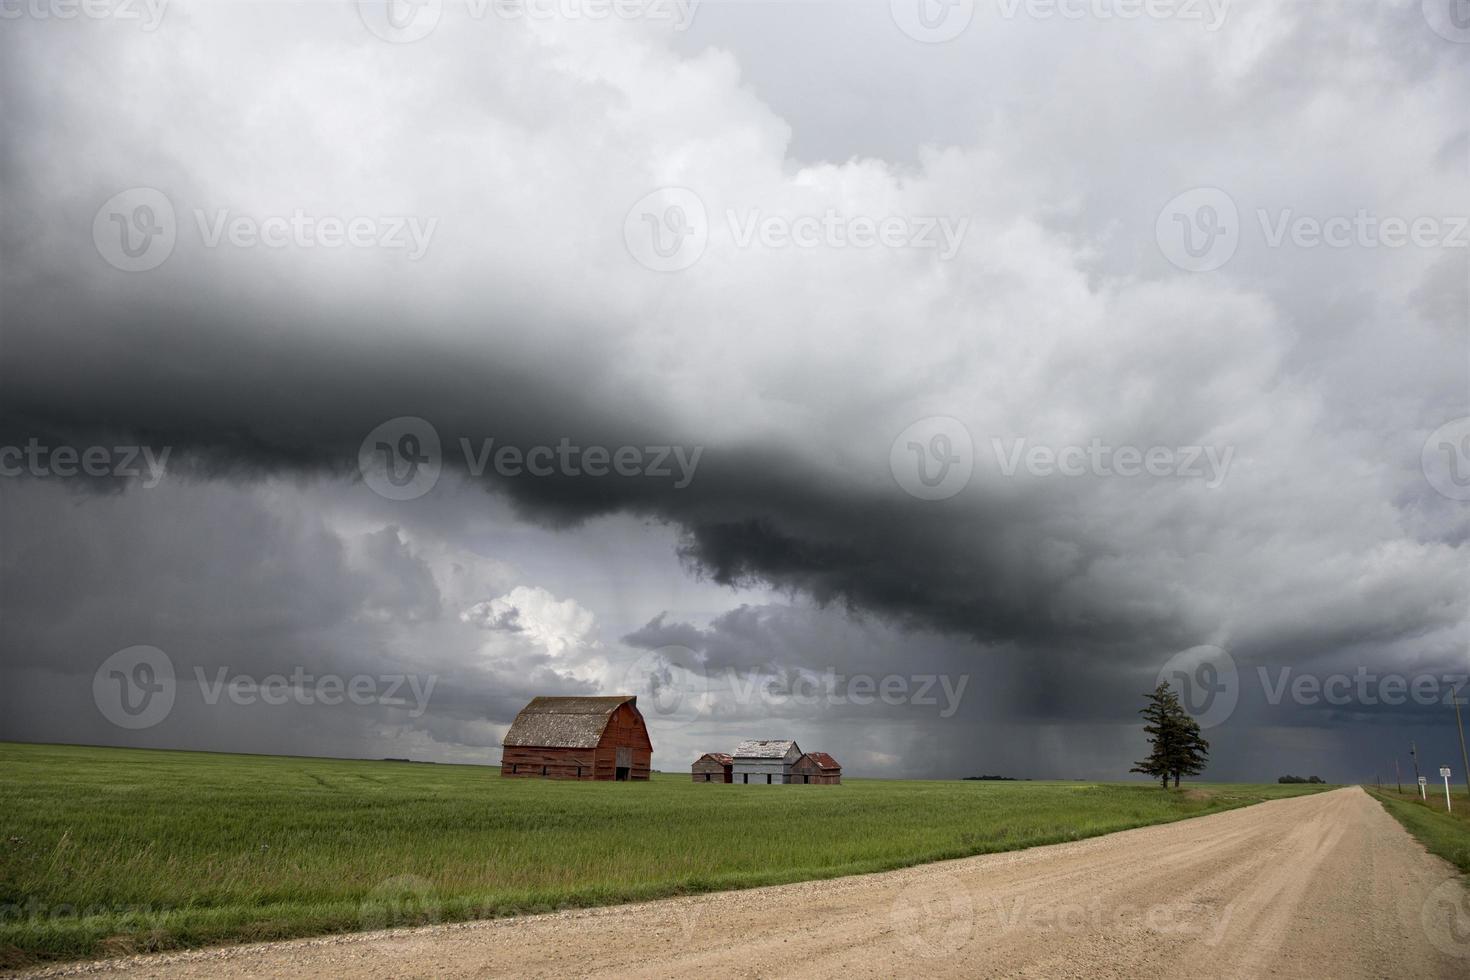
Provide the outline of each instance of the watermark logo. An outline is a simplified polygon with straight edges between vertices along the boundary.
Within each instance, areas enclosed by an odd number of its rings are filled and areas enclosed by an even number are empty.
[[[394,876],[383,880],[370,891],[360,905],[359,918],[362,930],[369,931],[439,923],[443,909],[431,882],[419,876],[409,874]]]
[[[614,693],[636,695],[640,700],[640,709],[646,714],[650,712],[665,716],[676,714],[686,703],[698,711],[703,707],[702,702],[710,692],[709,677],[704,671],[701,659],[692,649],[679,645],[669,645],[647,652],[636,659],[622,672],[620,686],[614,687]]]
[[[893,21],[904,34],[917,41],[930,44],[947,42],[957,37],[966,30],[974,17],[975,0],[890,0],[890,11]]]
[[[427,420],[413,416],[400,416],[386,421],[371,431],[359,446],[358,465],[365,484],[376,493],[390,500],[403,501],[418,498],[429,492],[438,481],[442,468],[442,451],[437,430]]]
[[[294,209],[290,215],[278,214],[261,218],[220,208],[211,212],[194,208],[195,222],[204,247],[214,249],[227,245],[237,248],[263,247],[277,249],[291,247],[304,249],[373,248],[403,252],[409,261],[418,261],[426,254],[438,224],[438,217],[353,215],[349,217],[312,214],[301,208]]]
[[[435,29],[442,15],[443,0],[357,0],[356,5],[359,18],[367,29],[377,37],[390,43],[411,43],[426,37]]]
[[[975,924],[974,905],[969,891],[958,877],[946,872],[938,872],[903,888],[895,898],[890,908],[890,922],[901,943],[912,953],[924,959],[949,957],[958,953],[972,940]]]
[[[612,19],[626,21],[639,20],[670,23],[675,31],[684,32],[691,26],[698,6],[698,0],[469,0],[468,6],[472,17],[482,17],[486,6],[492,7],[497,16],[509,21],[524,19],[535,21],[574,20],[602,21]]]
[[[80,16],[90,20],[138,21],[142,31],[151,33],[160,26],[170,0],[0,0],[0,20],[15,20],[23,18],[42,20],[74,20]]]
[[[1432,30],[1441,37],[1452,42],[1470,44],[1470,0],[1422,0],[1422,10],[1424,18]]]
[[[736,703],[743,705],[760,703],[773,710],[790,706],[805,708],[832,708],[852,705],[863,707],[878,704],[894,707],[902,706],[938,708],[938,717],[948,719],[957,712],[970,679],[969,674],[887,674],[880,677],[869,673],[844,674],[831,667],[821,671],[808,668],[783,668],[774,664],[742,671],[727,667],[726,680]]]
[[[1439,427],[1426,440],[1421,451],[1421,466],[1428,483],[1444,497],[1459,501],[1470,501],[1470,416],[1452,420]]]
[[[624,219],[624,240],[629,253],[640,265],[657,272],[677,272],[691,267],[701,258],[708,243],[709,225],[704,203],[696,193],[684,187],[664,187],[649,193],[634,204]]]
[[[94,478],[110,477],[139,480],[144,489],[156,488],[164,477],[172,447],[164,446],[156,452],[153,446],[88,446],[80,449],[71,445],[47,446],[32,436],[23,447],[16,445],[0,446],[0,477],[17,477],[28,474],[38,478],[87,476]]]
[[[1457,878],[1449,878],[1431,891],[1421,906],[1421,925],[1426,936],[1437,949],[1450,956],[1470,959],[1470,890]]]
[[[1058,18],[1070,21],[1089,19],[1102,21],[1146,19],[1160,21],[1202,22],[1206,31],[1217,31],[1225,22],[1231,0],[999,0],[1002,18],[1009,20],[1023,12],[1032,19],[1047,20]]]
[[[1212,271],[1223,266],[1233,257],[1239,244],[1241,231],[1238,210],[1233,199],[1225,191],[1212,187],[1200,187],[1183,192],[1169,201],[1158,214],[1155,228],[1157,244],[1165,258],[1178,268],[1192,272]]]
[[[177,226],[173,205],[163,193],[151,187],[135,187],[121,192],[108,199],[95,213],[92,230],[94,245],[103,259],[115,268],[127,272],[139,272],[151,270],[163,264],[173,252],[177,238]]]
[[[1094,437],[1086,446],[1075,444],[1057,447],[1030,442],[1022,436],[1008,446],[1002,438],[991,438],[991,446],[996,462],[1002,475],[1010,479],[1022,470],[1034,477],[1079,477],[1086,476],[1130,478],[1140,477],[1192,479],[1204,480],[1207,488],[1216,490],[1225,480],[1235,452],[1233,446],[1222,447],[1194,445],[1176,447],[1157,445],[1144,448],[1128,445],[1114,446]]]
[[[1167,682],[1178,694],[1183,707],[1204,730],[1227,722],[1237,706],[1241,687],[1239,672],[1231,654],[1219,646],[1201,645],[1176,653],[1163,666],[1156,677],[1156,684]]]
[[[103,661],[94,674],[92,686],[94,701],[98,709],[107,720],[118,727],[131,730],[151,728],[166,719],[174,704],[177,688],[173,663],[163,651],[153,646],[137,645],[118,651]]]
[[[889,460],[891,473],[899,486],[912,496],[926,500],[940,500],[953,497],[964,489],[973,474],[974,462],[974,446],[969,432],[960,420],[946,416],[932,416],[920,420],[907,427],[892,442]]]
[[[844,214],[830,208],[820,215],[767,215],[757,208],[744,211],[727,210],[726,218],[733,243],[742,250],[757,244],[768,249],[789,248],[868,249],[876,246],[891,249],[933,250],[940,261],[948,261],[958,253],[970,226],[970,218],[933,215],[911,216],[892,213],[881,217]]]

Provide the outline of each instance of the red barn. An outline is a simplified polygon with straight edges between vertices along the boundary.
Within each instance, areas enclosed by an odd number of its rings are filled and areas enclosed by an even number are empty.
[[[691,769],[693,782],[732,783],[733,756],[723,753],[706,753],[693,763]]]
[[[824,752],[808,752],[801,756],[791,768],[791,782],[805,784],[841,784],[841,767],[832,756]]]
[[[501,776],[532,777],[580,780],[649,780],[651,764],[651,741],[634,696],[591,696],[587,697],[536,697],[516,716],[503,741]]]

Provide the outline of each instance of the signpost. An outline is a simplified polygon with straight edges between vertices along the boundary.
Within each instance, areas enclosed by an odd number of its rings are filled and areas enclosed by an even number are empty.
[[[1427,778],[1421,775],[1416,779],[1421,793],[1421,800],[1427,800],[1426,789]]]
[[[1441,767],[1439,772],[1444,781],[1447,812],[1451,812],[1452,809],[1449,784],[1449,780],[1451,775],[1451,769],[1448,767]]]

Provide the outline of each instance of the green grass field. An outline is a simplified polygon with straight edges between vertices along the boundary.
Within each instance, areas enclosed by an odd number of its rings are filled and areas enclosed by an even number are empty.
[[[1446,813],[1443,783],[1436,788],[1432,783],[1428,788],[1428,799],[1421,801],[1417,792],[1399,793],[1392,789],[1368,789],[1400,823],[1433,853],[1448,860],[1463,872],[1470,874],[1470,798],[1463,784],[1451,787],[1452,810]]]
[[[491,768],[0,743],[0,969],[33,962],[513,914],[884,870],[922,862],[1064,841],[1203,814],[1327,787],[1193,784],[1180,793],[1142,784],[851,780],[840,786],[754,787],[694,784],[684,775],[665,774],[645,783],[575,783],[501,779]]]

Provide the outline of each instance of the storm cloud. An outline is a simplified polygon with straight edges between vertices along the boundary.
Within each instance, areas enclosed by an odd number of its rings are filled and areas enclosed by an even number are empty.
[[[1057,21],[984,10],[951,42],[920,44],[880,5],[705,3],[684,31],[656,18],[499,17],[449,3],[432,33],[410,43],[384,42],[351,4],[169,4],[155,31],[115,20],[17,18],[0,38],[9,138],[4,147],[0,445],[169,449],[163,482],[48,463],[0,479],[0,652],[9,679],[3,737],[493,761],[502,728],[533,693],[604,691],[662,677],[682,695],[653,715],[657,767],[761,732],[853,748],[856,774],[1121,775],[1136,750],[1135,702],[1173,655],[1204,645],[1229,651],[1243,682],[1239,708],[1217,733],[1217,775],[1265,778],[1311,765],[1359,779],[1370,727],[1448,749],[1441,704],[1270,698],[1278,671],[1452,677],[1470,670],[1469,510],[1425,473],[1426,440],[1470,413],[1470,252],[1455,230],[1470,208],[1470,143],[1463,111],[1470,47],[1435,33],[1417,2],[1334,8],[1234,3],[1217,31],[1189,21]],[[211,706],[188,698],[157,729],[119,732],[91,704],[97,664],[132,643],[164,649],[182,670],[434,676],[429,709]],[[773,698],[742,682],[855,676],[968,678],[958,706]],[[429,427],[443,475],[425,492],[385,499],[360,463],[381,442],[394,452],[406,417]],[[1199,272],[1166,239],[1172,202],[1195,193],[1233,207],[1231,256]],[[659,269],[633,238],[649,194],[670,194],[707,239],[687,266]],[[173,212],[171,252],[154,268],[126,272],[111,239],[160,197]],[[1433,219],[1424,244],[1386,245],[1392,220]],[[924,242],[939,227],[965,230],[952,257]],[[1349,245],[1311,244],[1311,224],[1348,229]],[[120,217],[111,222],[106,202],[139,187]]]

